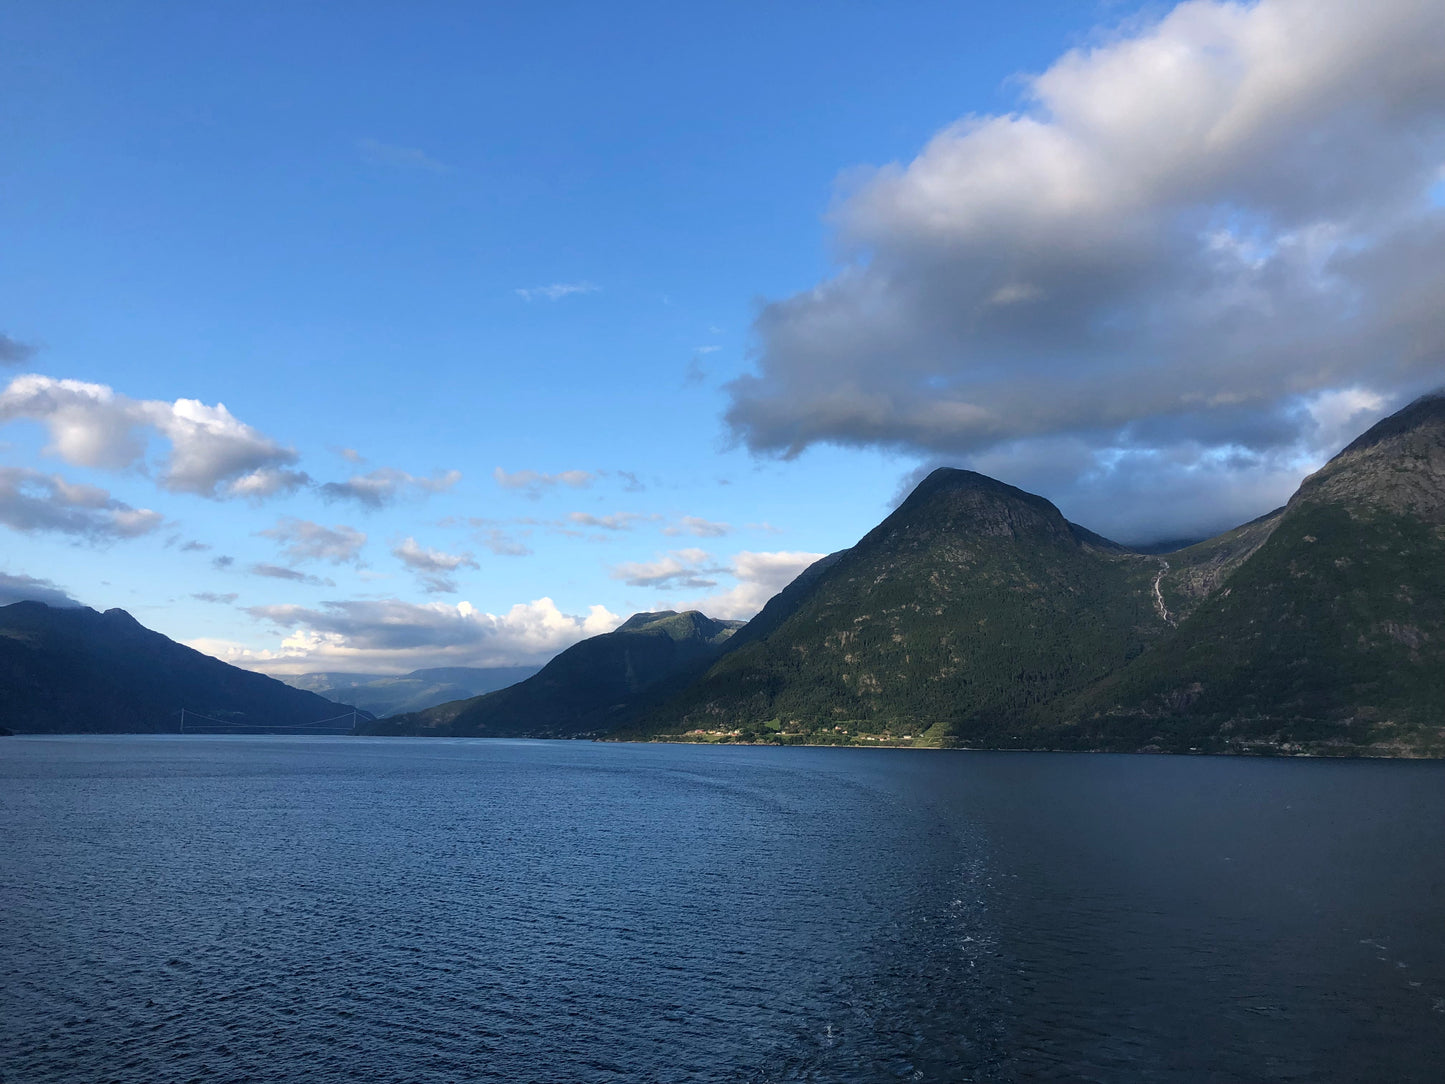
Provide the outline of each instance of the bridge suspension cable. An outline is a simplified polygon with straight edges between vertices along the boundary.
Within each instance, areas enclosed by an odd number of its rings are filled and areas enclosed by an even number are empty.
[[[180,733],[201,732],[213,732],[219,729],[235,730],[239,729],[277,731],[326,730],[341,733],[354,733],[359,722],[359,714],[356,709],[331,717],[313,722],[280,724],[222,720],[184,708],[180,708]],[[349,720],[349,725],[340,725],[338,720]]]

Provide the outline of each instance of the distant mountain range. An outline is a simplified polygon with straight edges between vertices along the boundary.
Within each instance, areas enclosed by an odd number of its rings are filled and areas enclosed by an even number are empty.
[[[714,620],[694,611],[683,613],[667,611],[634,615],[613,632],[589,638],[565,650],[533,676],[510,687],[481,696],[375,722],[366,729],[371,733],[497,736],[572,737],[605,733],[631,717],[639,703],[677,690],[681,682],[701,674],[743,622]]]
[[[260,726],[301,726],[337,716],[352,709],[309,692],[298,690],[263,675],[231,666],[145,628],[123,609],[100,612],[84,607],[57,608],[31,600],[0,607],[0,726],[19,733],[63,733],[178,732],[181,710],[186,709],[197,727],[208,717],[211,731],[225,730],[214,721],[240,728]]]
[[[1048,500],[971,471],[943,469],[931,473],[895,511],[854,546],[818,561],[744,624],[673,611],[637,614],[613,632],[574,644],[539,671],[427,670],[396,678],[318,673],[291,681],[395,715],[366,724],[370,733],[1000,748],[1445,756],[1445,395],[1426,396],[1370,429],[1304,482],[1285,507],[1217,537],[1166,553],[1139,553],[1067,521]],[[329,700],[208,658],[142,628],[123,611],[56,609],[29,601],[0,608],[0,725],[16,730],[165,730],[180,706],[226,718],[307,722],[343,710]],[[409,703],[515,677],[523,680],[410,712]]]
[[[446,702],[467,698],[504,688],[530,677],[541,669],[535,666],[480,668],[458,667],[420,669],[404,675],[388,675],[324,672],[281,677],[286,684],[337,700],[344,700],[378,717],[418,711]]]

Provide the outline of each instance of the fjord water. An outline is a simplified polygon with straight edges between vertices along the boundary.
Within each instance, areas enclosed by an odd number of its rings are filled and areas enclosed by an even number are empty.
[[[0,1078],[7,1082],[352,1081],[1438,1081],[1445,1047],[1445,763],[877,751],[441,740],[146,737],[6,738],[0,750]]]

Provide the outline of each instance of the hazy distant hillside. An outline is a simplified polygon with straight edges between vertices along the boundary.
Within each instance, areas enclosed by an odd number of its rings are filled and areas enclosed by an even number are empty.
[[[530,677],[541,668],[532,666],[483,668],[453,667],[420,669],[404,675],[383,675],[334,672],[320,672],[281,678],[289,685],[332,698],[342,699],[379,717],[418,711],[447,702],[471,697],[501,689]]]

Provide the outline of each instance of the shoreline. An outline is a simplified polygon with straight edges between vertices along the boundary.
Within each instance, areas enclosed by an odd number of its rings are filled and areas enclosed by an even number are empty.
[[[598,744],[757,748],[791,748],[968,753],[1002,753],[1222,757],[1266,759],[1445,761],[1445,753],[1375,752],[1358,749],[1341,750],[1255,748],[1246,750],[1077,748],[886,744],[882,743],[856,744],[833,742],[749,742],[689,741],[654,738],[613,738],[602,736],[550,737],[518,735],[427,735],[254,733],[250,734],[188,734],[160,731],[130,731],[118,732],[78,731],[12,732],[8,736],[21,739],[155,737],[176,738],[367,738],[390,739],[396,738],[495,741],[587,742]]]

